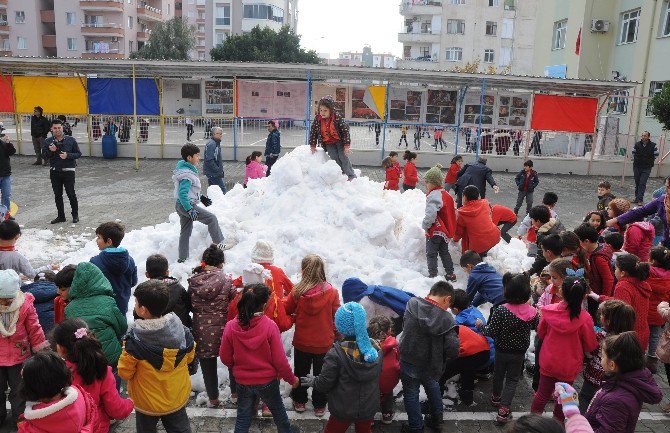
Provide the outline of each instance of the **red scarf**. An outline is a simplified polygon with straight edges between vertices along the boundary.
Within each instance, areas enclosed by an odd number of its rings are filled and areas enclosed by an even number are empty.
[[[0,251],[15,251],[15,245],[9,245],[7,246],[0,246]]]
[[[319,115],[319,118],[321,129],[322,142],[326,144],[333,144],[342,140],[337,130],[334,119],[336,114],[332,113],[328,119],[325,119]]]

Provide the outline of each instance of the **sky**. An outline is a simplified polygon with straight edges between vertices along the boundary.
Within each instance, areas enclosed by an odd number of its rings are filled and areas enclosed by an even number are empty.
[[[298,27],[297,32],[302,36],[301,45],[307,49],[313,49],[319,53],[329,53],[332,58],[337,58],[338,53],[342,51],[354,51],[361,52],[364,44],[369,44],[374,53],[390,52],[400,57],[403,45],[398,42],[398,33],[401,28],[402,18],[399,12],[400,0],[298,0]]]

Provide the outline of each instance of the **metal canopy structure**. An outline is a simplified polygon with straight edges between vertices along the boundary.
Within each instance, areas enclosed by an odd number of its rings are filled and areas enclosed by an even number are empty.
[[[0,62],[0,73],[4,75],[55,75],[64,74],[111,77],[131,77],[135,71],[135,77],[168,78],[179,78],[183,79],[203,77],[248,78],[282,80],[308,80],[317,81],[336,80],[359,81],[371,80],[393,84],[456,87],[481,87],[484,79],[486,88],[501,88],[525,90],[536,92],[569,93],[584,95],[598,96],[635,87],[639,83],[631,82],[565,79],[529,76],[465,73],[442,71],[336,66],[308,64],[293,64],[246,62],[168,61],[117,59],[107,59],[89,60],[73,58],[1,57]]]

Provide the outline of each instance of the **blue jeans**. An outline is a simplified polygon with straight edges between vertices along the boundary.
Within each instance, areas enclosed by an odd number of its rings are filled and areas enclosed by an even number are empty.
[[[431,414],[441,414],[443,411],[443,406],[440,388],[438,381],[431,377],[420,368],[401,360],[400,362],[401,372],[401,380],[403,388],[403,399],[408,418],[408,424],[411,429],[423,429],[424,425],[419,398],[419,389],[422,384],[427,395],[431,410]]]
[[[0,177],[0,187],[1,199],[0,203],[7,208],[8,212],[10,208],[11,190],[11,176],[6,176],[4,177]]]
[[[643,202],[647,182],[653,168],[636,168],[634,165],[633,169],[634,173],[635,187],[635,202]]]
[[[237,417],[235,425],[234,433],[248,433],[250,428],[252,415],[256,403],[259,397],[268,407],[272,414],[274,422],[277,428],[277,433],[290,433],[291,431],[289,420],[280,394],[279,385],[279,381],[276,379],[268,383],[256,385],[246,385],[237,383],[237,392],[238,396],[237,411]]]
[[[657,325],[649,325],[650,335],[648,347],[647,356],[654,358],[656,358],[656,352],[661,336],[663,332],[663,326]]]
[[[219,186],[219,187],[225,195],[227,191],[223,178],[224,177],[207,177],[209,187],[210,186],[215,186],[213,185]]]

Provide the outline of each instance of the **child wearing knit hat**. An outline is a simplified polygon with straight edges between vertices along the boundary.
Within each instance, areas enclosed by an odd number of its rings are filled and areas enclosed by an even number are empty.
[[[445,280],[456,281],[453,264],[448,248],[448,241],[453,238],[456,225],[456,217],[454,201],[450,194],[442,188],[442,165],[438,164],[427,171],[424,177],[427,192],[425,216],[422,223],[422,227],[426,232],[426,254],[429,277],[433,278],[437,276],[438,272],[437,259],[439,254],[445,273]]]
[[[278,296],[282,298],[289,295],[293,289],[293,283],[282,269],[274,265],[274,251],[273,246],[270,242],[258,239],[252,250],[251,257],[252,262],[262,265],[265,269],[270,271],[272,275],[272,279],[274,287]]]
[[[312,386],[315,390],[328,395],[328,407],[331,415],[325,428],[325,433],[344,433],[353,422],[357,433],[370,433],[374,416],[380,404],[379,381],[382,369],[381,345],[375,340],[370,339],[366,327],[366,311],[359,303],[349,302],[339,307],[335,314],[335,327],[344,336],[343,340],[335,342],[324,358],[323,366],[319,375],[315,377],[309,376],[299,378],[302,386]]]
[[[38,320],[38,316],[34,304],[34,295],[19,290],[20,284],[19,275],[12,269],[0,270],[0,336],[0,374],[5,380],[0,391],[0,425],[7,417],[5,397],[8,384],[11,389],[9,396],[11,410],[12,422],[16,424],[20,415],[25,411],[25,401],[20,398],[17,389],[21,380],[21,372],[24,361],[29,358],[31,354],[49,346]]]

